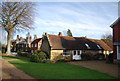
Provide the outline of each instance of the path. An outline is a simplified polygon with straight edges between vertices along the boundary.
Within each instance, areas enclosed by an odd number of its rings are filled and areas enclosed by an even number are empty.
[[[118,77],[118,72],[120,69],[120,67],[119,69],[117,64],[108,64],[104,61],[80,61],[78,62],[68,62],[71,64],[82,66],[88,68],[94,69],[100,72],[105,73],[112,76],[117,77]]]
[[[30,79],[35,81],[35,78],[32,77],[28,75],[24,72],[21,70],[17,68],[13,65],[8,62],[8,61],[19,60],[19,59],[0,59],[0,62],[2,60],[2,79]]]

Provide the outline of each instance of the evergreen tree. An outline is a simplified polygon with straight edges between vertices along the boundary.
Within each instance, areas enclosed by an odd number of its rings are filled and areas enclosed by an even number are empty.
[[[67,36],[73,37],[72,33],[70,29],[68,29],[67,34]]]

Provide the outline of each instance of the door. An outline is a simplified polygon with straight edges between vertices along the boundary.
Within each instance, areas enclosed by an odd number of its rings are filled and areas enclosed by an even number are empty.
[[[73,60],[81,60],[81,50],[74,50],[73,56]]]

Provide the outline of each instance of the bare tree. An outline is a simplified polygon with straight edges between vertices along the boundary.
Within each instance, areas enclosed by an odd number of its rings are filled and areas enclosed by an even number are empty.
[[[11,54],[11,46],[10,48],[11,44],[11,40],[13,32],[18,31],[16,30],[20,31],[25,29],[26,30],[34,28],[32,26],[31,28],[32,18],[33,17],[32,14],[33,7],[32,3],[28,2],[2,2],[0,6],[1,6],[0,15],[0,24],[3,29],[5,29],[5,30],[7,33],[7,52],[5,53],[10,54]]]
[[[107,39],[112,40],[113,37],[112,34],[108,33],[106,33],[102,35],[102,39]]]

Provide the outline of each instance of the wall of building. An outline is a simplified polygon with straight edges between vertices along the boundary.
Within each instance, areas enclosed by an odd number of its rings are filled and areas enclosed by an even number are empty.
[[[42,39],[41,51],[45,52],[48,56],[50,59],[50,49],[51,51],[50,45],[46,36]]]
[[[70,49],[70,55],[69,56],[63,55],[63,50],[51,50],[51,54],[50,58],[51,56],[50,60],[55,61],[59,60],[63,58],[66,60],[70,61],[72,58],[72,51]]]
[[[36,51],[37,50],[41,50],[41,46],[40,45],[42,44],[42,40],[40,40],[40,41],[35,43],[31,43],[31,50]],[[35,45],[36,44],[38,45]]]
[[[114,44],[116,45],[113,45],[113,49],[114,59],[117,59],[117,45],[115,43],[117,42],[118,43],[119,42],[120,44],[120,22],[117,23],[117,24],[113,26],[113,44]]]
[[[114,24],[113,31],[113,41],[116,42],[120,42],[120,22],[118,23],[115,25]]]

